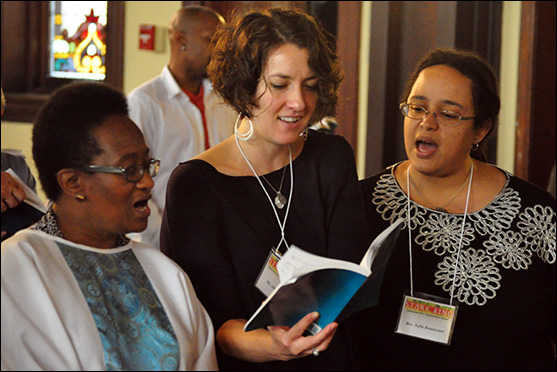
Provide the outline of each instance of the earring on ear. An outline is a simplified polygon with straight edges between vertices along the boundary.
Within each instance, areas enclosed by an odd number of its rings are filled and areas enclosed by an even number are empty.
[[[80,201],[84,201],[85,200],[85,196],[79,195],[81,194],[76,194],[75,196],[76,200]]]
[[[236,137],[240,140],[244,141],[248,141],[252,137],[253,133],[253,124],[251,120],[252,119],[246,118],[250,126],[248,131],[245,133],[240,133],[239,130],[239,123],[240,125],[243,117],[242,114],[239,114],[236,120],[234,127],[234,133]]]
[[[306,127],[302,133],[300,135],[303,137],[304,141],[308,141],[307,140],[309,129],[309,127]]]
[[[477,139],[472,146],[472,150],[475,151],[479,148],[479,143]]]
[[[180,49],[183,51],[187,50],[186,49],[186,46],[184,45],[182,45]]]

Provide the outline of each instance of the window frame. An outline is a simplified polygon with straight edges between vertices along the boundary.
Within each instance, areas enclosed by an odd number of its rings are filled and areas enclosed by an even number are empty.
[[[25,122],[33,122],[40,109],[55,89],[77,80],[53,78],[48,77],[48,69],[49,1],[1,1],[2,22],[1,27],[1,56],[2,86],[6,99],[7,105],[2,121]],[[107,73],[103,82],[121,90],[123,85],[124,26],[125,10],[125,1],[108,1],[107,8],[107,52],[106,63]]]

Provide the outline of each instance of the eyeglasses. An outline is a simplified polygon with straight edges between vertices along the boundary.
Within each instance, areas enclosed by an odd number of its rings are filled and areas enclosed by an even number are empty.
[[[467,120],[471,120],[475,118],[474,116],[470,117],[464,117],[452,111],[447,110],[443,110],[439,112],[430,111],[421,106],[405,103],[407,102],[402,102],[399,107],[403,115],[411,119],[416,120],[423,120],[430,112],[434,117],[438,124],[443,126],[448,127],[458,126],[463,121]]]
[[[98,173],[107,173],[124,174],[128,182],[136,183],[140,181],[144,174],[146,170],[151,177],[156,177],[160,167],[160,159],[150,159],[149,164],[137,164],[126,167],[109,166],[87,165],[80,168],[83,172]]]

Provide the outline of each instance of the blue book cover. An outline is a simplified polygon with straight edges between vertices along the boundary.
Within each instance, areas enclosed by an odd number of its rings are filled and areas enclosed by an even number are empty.
[[[310,312],[319,311],[320,317],[306,330],[310,334],[315,334],[333,321],[339,321],[356,311],[368,307],[377,305],[385,269],[401,229],[401,220],[389,227],[372,242],[360,265],[354,263],[318,256],[304,251],[294,246],[287,251],[279,263],[279,271],[281,275],[281,283],[268,297],[245,325],[244,330],[249,331],[273,325],[278,325],[291,327]],[[287,279],[282,280],[286,274]]]

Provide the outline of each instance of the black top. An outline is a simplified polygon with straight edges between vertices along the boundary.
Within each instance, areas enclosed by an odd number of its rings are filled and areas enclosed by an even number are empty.
[[[192,159],[178,166],[170,178],[161,232],[161,250],[178,263],[191,278],[197,294],[211,317],[216,331],[227,320],[237,318],[249,319],[265,298],[254,285],[272,247],[277,247],[281,237],[280,229],[271,204],[255,176],[232,177],[222,174],[206,162]],[[365,227],[365,220],[352,149],[345,139],[339,136],[311,131],[301,154],[293,161],[294,189],[285,229],[285,240],[311,253],[360,263],[369,243]],[[339,327],[330,348],[318,357],[308,357],[288,362],[276,362],[257,364],[244,362],[224,356],[217,348],[220,369],[259,370],[271,369],[305,370],[349,369],[349,346],[342,338],[342,327]],[[264,176],[278,190],[284,168]],[[286,170],[282,193],[288,200],[291,185],[290,170]],[[262,180],[268,192],[274,198],[273,190]],[[282,223],[286,207],[278,211]]]
[[[360,368],[366,370],[556,370],[556,361],[550,343],[556,336],[556,227],[555,200],[542,189],[507,173],[507,183],[497,197],[483,209],[467,215],[463,243],[458,261],[458,271],[454,296],[460,302],[450,346],[394,333],[404,292],[410,288],[407,199],[391,172],[387,169],[361,183],[369,227],[375,236],[392,221],[402,218],[405,222],[387,268],[378,306],[361,311],[346,321],[359,331],[356,354],[360,357]],[[463,216],[430,210],[411,201],[413,279],[414,291],[450,298],[454,275],[454,266],[461,234]]]

